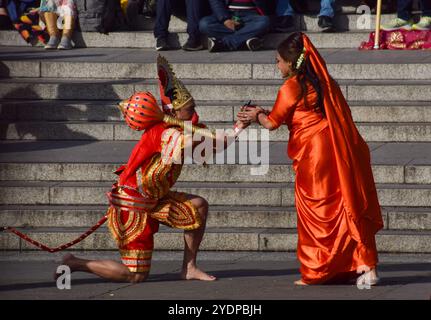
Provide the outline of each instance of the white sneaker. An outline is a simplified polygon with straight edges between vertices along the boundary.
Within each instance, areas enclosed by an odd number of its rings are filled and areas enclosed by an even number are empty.
[[[395,18],[386,24],[382,25],[381,29],[387,31],[392,31],[400,29],[407,30],[411,30],[412,28],[411,23],[412,25],[412,21],[410,20],[404,20],[400,18]]]
[[[417,30],[426,31],[431,30],[431,17],[425,16],[423,16],[417,24],[415,24],[412,26],[413,30]]]

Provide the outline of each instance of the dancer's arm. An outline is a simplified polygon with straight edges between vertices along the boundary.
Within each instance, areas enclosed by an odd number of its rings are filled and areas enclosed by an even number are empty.
[[[294,111],[296,105],[299,99],[300,92],[296,88],[292,88],[292,85],[284,84],[280,89],[278,93],[276,101],[270,113],[259,106],[245,108],[245,110],[238,113],[238,119],[243,121],[247,121],[256,122],[260,124],[264,127],[269,130],[273,130],[278,128],[281,124],[285,123],[290,114]]]

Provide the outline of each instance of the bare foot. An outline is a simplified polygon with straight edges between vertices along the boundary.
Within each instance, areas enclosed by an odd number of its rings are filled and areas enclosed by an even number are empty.
[[[356,282],[357,286],[359,284],[364,284],[373,286],[377,285],[380,281],[380,279],[377,274],[376,268],[374,268],[364,273],[357,278]]]
[[[301,286],[307,286],[309,285],[304,282],[303,281],[301,278],[300,280],[294,281],[294,285]]]
[[[71,272],[75,271],[73,267],[73,260],[77,258],[73,255],[69,253],[67,254],[65,254],[62,259],[62,265],[67,265],[71,270]],[[57,273],[57,269],[54,273],[54,280],[57,280],[58,278],[61,274],[59,273]]]
[[[194,268],[188,268],[187,270],[183,270],[181,274],[181,278],[184,280],[194,280],[209,281],[213,281],[217,279],[217,278],[204,272],[196,267],[192,267]]]

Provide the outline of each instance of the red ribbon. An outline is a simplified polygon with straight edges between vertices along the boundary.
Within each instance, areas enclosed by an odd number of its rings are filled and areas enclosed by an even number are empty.
[[[25,234],[12,227],[2,227],[2,231],[9,231],[15,234],[24,240],[32,244],[42,250],[47,251],[51,253],[64,250],[82,241],[83,240],[95,231],[102,225],[105,223],[108,217],[104,216],[103,218],[99,220],[96,224],[84,233],[81,236],[70,242],[59,246],[55,248],[51,248],[31,238]]]

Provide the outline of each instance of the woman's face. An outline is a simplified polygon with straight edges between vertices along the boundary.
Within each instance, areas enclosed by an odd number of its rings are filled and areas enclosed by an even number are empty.
[[[287,62],[282,58],[278,52],[277,51],[276,60],[276,64],[283,78],[289,77],[292,73],[292,64],[291,62]]]

